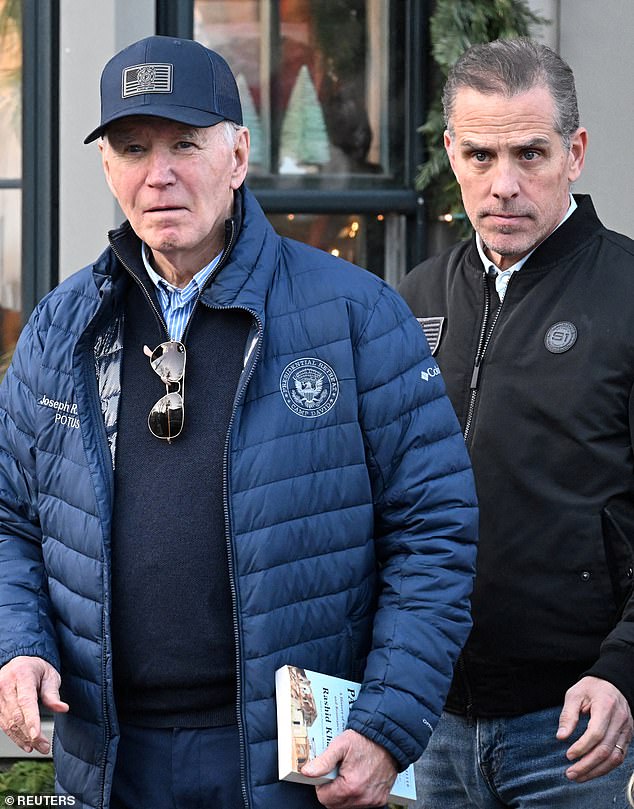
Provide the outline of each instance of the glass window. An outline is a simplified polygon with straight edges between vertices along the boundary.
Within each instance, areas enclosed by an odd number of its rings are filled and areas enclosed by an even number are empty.
[[[0,0],[0,142],[3,146],[0,150],[0,366],[4,363],[5,355],[14,345],[22,325],[21,312],[21,166],[22,158],[21,135],[21,94],[22,72],[21,19],[21,3],[17,0]]]
[[[269,219],[279,234],[310,244],[353,263],[366,267],[381,275],[383,274],[384,230],[385,215],[365,216],[354,214],[269,214]]]
[[[402,73],[403,48],[389,48],[391,0],[194,0],[194,37],[226,58],[238,79],[245,121],[252,135],[249,182],[253,188],[315,188],[331,191],[403,184],[403,127],[390,127],[391,122],[400,120],[404,82],[395,80]]]
[[[362,215],[351,213],[331,214],[268,214],[269,219],[279,234],[317,247],[367,269],[395,285],[402,276],[404,263],[405,217],[394,213],[371,215]]]

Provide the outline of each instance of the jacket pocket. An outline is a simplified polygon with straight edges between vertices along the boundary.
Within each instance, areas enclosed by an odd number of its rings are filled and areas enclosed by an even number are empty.
[[[634,580],[634,496],[627,495],[611,498],[601,512],[604,547],[609,574],[616,607],[620,616],[625,605],[632,592]]]

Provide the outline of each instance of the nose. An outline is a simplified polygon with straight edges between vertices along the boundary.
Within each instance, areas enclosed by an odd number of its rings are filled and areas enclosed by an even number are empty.
[[[175,176],[172,163],[171,156],[168,150],[155,148],[148,154],[147,165],[146,183],[150,186],[155,187],[160,187],[173,184],[175,180]]]
[[[502,159],[496,163],[492,177],[491,194],[498,199],[511,199],[518,196],[520,192],[519,181],[517,172],[511,161]]]

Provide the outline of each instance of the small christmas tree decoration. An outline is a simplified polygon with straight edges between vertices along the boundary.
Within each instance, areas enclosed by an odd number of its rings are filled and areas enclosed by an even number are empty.
[[[328,162],[330,158],[330,147],[323,112],[307,66],[303,65],[300,69],[287,106],[282,125],[280,148],[280,173],[301,173]]]

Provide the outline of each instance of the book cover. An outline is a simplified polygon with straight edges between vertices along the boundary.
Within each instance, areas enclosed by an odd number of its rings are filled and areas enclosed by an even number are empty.
[[[277,670],[275,678],[278,732],[278,764],[280,780],[312,784],[322,783],[336,777],[335,769],[322,778],[310,778],[301,774],[301,768],[308,760],[320,755],[334,738],[345,730],[350,707],[357,698],[360,688],[358,683],[288,665]],[[416,799],[413,764],[408,769],[399,773],[390,793],[389,801],[404,806]]]

